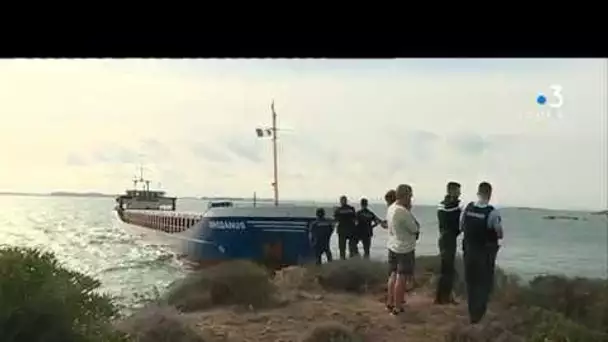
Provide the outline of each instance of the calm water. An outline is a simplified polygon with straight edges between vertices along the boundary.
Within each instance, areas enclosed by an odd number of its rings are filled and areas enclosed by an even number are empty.
[[[155,287],[162,288],[187,272],[185,268],[166,245],[143,237],[129,234],[120,223],[115,220],[112,211],[114,200],[110,198],[31,197],[21,196],[0,196],[0,244],[20,246],[36,246],[55,252],[65,265],[96,277],[102,281],[105,290],[117,297],[126,305],[138,304],[141,295],[150,294]],[[608,220],[606,216],[577,212],[560,212],[544,210],[502,209],[506,237],[498,258],[500,266],[527,278],[540,274],[555,273],[575,276],[608,278]],[[422,225],[422,236],[417,250],[417,254],[437,254],[436,207],[419,206],[414,208],[414,213]],[[386,231],[378,229],[373,242],[372,257],[385,260]],[[178,209],[189,211],[203,211],[206,206],[205,201],[183,199],[178,201]],[[546,215],[571,215],[579,217],[579,221],[542,219]],[[372,205],[379,217],[385,214],[384,205]],[[332,240],[337,254],[337,242]]]

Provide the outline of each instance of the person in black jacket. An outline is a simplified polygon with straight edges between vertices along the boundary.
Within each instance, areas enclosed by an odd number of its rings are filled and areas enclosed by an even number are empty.
[[[492,192],[492,186],[486,182],[481,182],[478,188],[478,201],[469,203],[463,211],[460,223],[461,229],[464,233],[463,244],[463,251],[464,267],[470,323],[475,324],[479,322],[486,313],[488,301],[493,288],[496,257],[499,249],[499,240],[503,238],[503,226],[499,211],[489,204]]]
[[[330,247],[330,241],[333,230],[333,222],[325,217],[325,210],[319,207],[316,211],[316,220],[311,223],[310,228],[310,241],[314,252],[316,264],[321,266],[322,260],[322,255],[325,254],[327,262],[331,262],[333,258]]]
[[[340,206],[335,209],[334,216],[334,220],[337,224],[338,241],[340,257],[342,260],[346,259],[346,248],[347,242],[349,249],[349,257],[352,257],[358,254],[357,244],[359,239],[356,235],[356,211],[353,206],[348,205],[347,197],[343,195],[340,198]]]
[[[366,198],[362,198],[360,202],[361,209],[356,212],[357,229],[358,239],[362,242],[364,253],[364,258],[370,259],[370,251],[371,241],[373,234],[373,228],[382,222],[375,213],[371,211],[368,207],[368,201]],[[358,249],[358,245],[356,248]]]
[[[457,245],[457,238],[460,233],[460,218],[462,210],[460,204],[461,184],[454,182],[447,183],[447,193],[444,199],[440,203],[437,211],[437,215],[439,224],[439,236],[438,243],[441,260],[441,265],[440,276],[436,292],[435,304],[456,304],[452,294],[452,290],[456,274],[454,263]]]

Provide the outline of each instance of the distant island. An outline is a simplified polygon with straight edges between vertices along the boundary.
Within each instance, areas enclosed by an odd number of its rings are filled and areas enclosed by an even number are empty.
[[[559,219],[562,220],[579,220],[580,218],[576,216],[558,215],[548,215],[543,217],[544,219],[553,220]]]
[[[114,197],[117,195],[99,193],[95,192],[86,192],[82,193],[78,192],[74,192],[58,191],[59,192],[43,193],[38,193],[16,192],[0,192],[0,196],[48,196],[69,197]]]
[[[86,192],[82,193],[76,192],[64,192],[60,191],[58,192],[52,192],[49,194],[50,196],[71,197],[114,197],[117,195],[99,193],[95,192]]]
[[[602,210],[600,211],[594,212],[591,214],[596,215],[608,215],[608,210]]]
[[[101,197],[105,198],[118,196],[115,194],[108,194],[96,192],[80,192],[60,191],[56,191],[48,193],[40,193],[18,192],[4,192],[0,191],[0,196],[42,196],[65,197],[99,198]],[[252,201],[252,197],[242,197],[220,196],[205,196],[201,197],[195,196],[184,196],[180,199],[206,200],[207,201],[211,200],[215,201],[219,200],[228,201]],[[256,198],[256,201],[261,202],[272,202],[273,198]]]

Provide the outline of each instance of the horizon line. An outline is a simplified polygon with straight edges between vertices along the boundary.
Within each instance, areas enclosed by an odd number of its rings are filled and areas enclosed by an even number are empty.
[[[29,196],[52,197],[82,197],[89,197],[106,198],[120,195],[120,192],[115,194],[95,191],[61,191],[39,192],[7,191],[0,191],[0,196]],[[605,208],[598,208],[574,209],[551,207],[544,207],[517,205],[499,205],[500,208],[538,210],[567,211],[587,212],[594,213],[608,211],[608,206]],[[254,197],[234,196],[215,196],[201,195],[197,196],[189,195],[184,196],[175,196],[179,199],[192,199],[196,200],[217,199],[228,199],[248,201],[252,201]],[[292,202],[306,202],[328,204],[336,201],[332,199],[321,199],[285,198],[281,201]],[[273,197],[258,197],[257,200],[262,202],[269,201],[273,201]],[[436,206],[436,203],[426,203],[422,202],[414,205],[421,206]],[[381,200],[376,200],[370,199],[370,203],[379,204],[385,203]]]

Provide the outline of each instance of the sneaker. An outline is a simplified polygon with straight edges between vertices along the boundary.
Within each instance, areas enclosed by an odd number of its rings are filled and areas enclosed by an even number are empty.
[[[391,315],[395,316],[399,315],[399,314],[404,312],[404,308],[402,307],[400,308],[393,308],[390,313]]]

